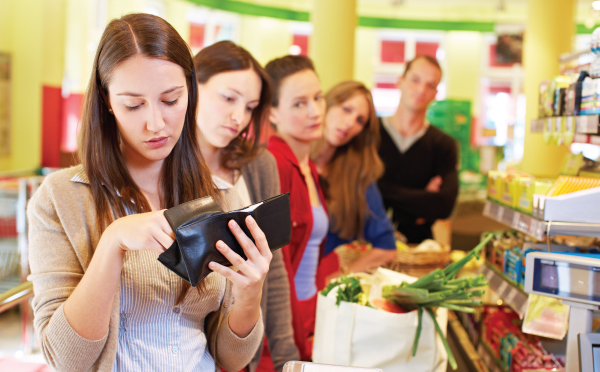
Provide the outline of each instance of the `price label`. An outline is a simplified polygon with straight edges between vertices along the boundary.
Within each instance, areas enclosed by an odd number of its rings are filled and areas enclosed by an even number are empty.
[[[552,130],[553,118],[548,118],[547,121],[547,125],[546,127],[548,132],[551,132]]]
[[[569,132],[573,132],[574,130],[574,117],[572,116],[568,116],[566,119],[566,131]]]
[[[561,132],[561,127],[562,117],[556,117],[555,120],[555,131],[557,132]]]

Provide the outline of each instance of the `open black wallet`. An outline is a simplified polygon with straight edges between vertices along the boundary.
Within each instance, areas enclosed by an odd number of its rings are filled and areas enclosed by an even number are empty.
[[[249,238],[254,240],[246,225],[245,219],[248,215],[252,216],[265,235],[269,246],[272,251],[286,246],[290,241],[291,225],[289,192],[265,200],[242,209],[224,213],[212,197],[208,196],[185,203],[169,209],[163,213],[176,235],[176,241],[166,251],[159,255],[158,260],[175,273],[195,287],[200,282],[212,271],[208,267],[209,262],[213,261],[226,266],[232,265],[216,248],[217,241],[221,240],[244,259],[248,259],[242,248],[228,226],[230,220],[235,220]]]

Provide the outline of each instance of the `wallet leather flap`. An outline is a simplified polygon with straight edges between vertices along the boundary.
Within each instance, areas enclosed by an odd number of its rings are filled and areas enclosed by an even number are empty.
[[[207,196],[202,198],[197,199],[187,202],[166,210],[164,215],[174,231],[183,224],[195,218],[203,216],[205,213],[216,212],[222,212],[222,210],[211,196]]]

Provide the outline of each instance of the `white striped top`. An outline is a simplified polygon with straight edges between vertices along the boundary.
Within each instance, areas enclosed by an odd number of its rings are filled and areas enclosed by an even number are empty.
[[[219,309],[225,292],[226,279],[218,273],[210,273],[197,288],[190,288],[183,302],[175,307],[175,303],[182,289],[183,280],[157,260],[158,254],[150,251],[131,251],[126,253],[120,279],[120,320],[117,355],[112,372],[163,371],[173,372],[182,371],[215,371],[215,362],[208,348],[204,327],[205,317],[210,313]],[[70,181],[87,183],[85,173],[81,170]]]

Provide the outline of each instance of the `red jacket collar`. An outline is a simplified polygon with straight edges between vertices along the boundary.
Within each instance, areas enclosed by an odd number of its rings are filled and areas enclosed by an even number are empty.
[[[269,139],[267,148],[268,147],[269,151],[273,153],[277,153],[290,162],[295,166],[299,168],[299,163],[295,155],[287,143],[280,137],[276,135],[272,135]]]

